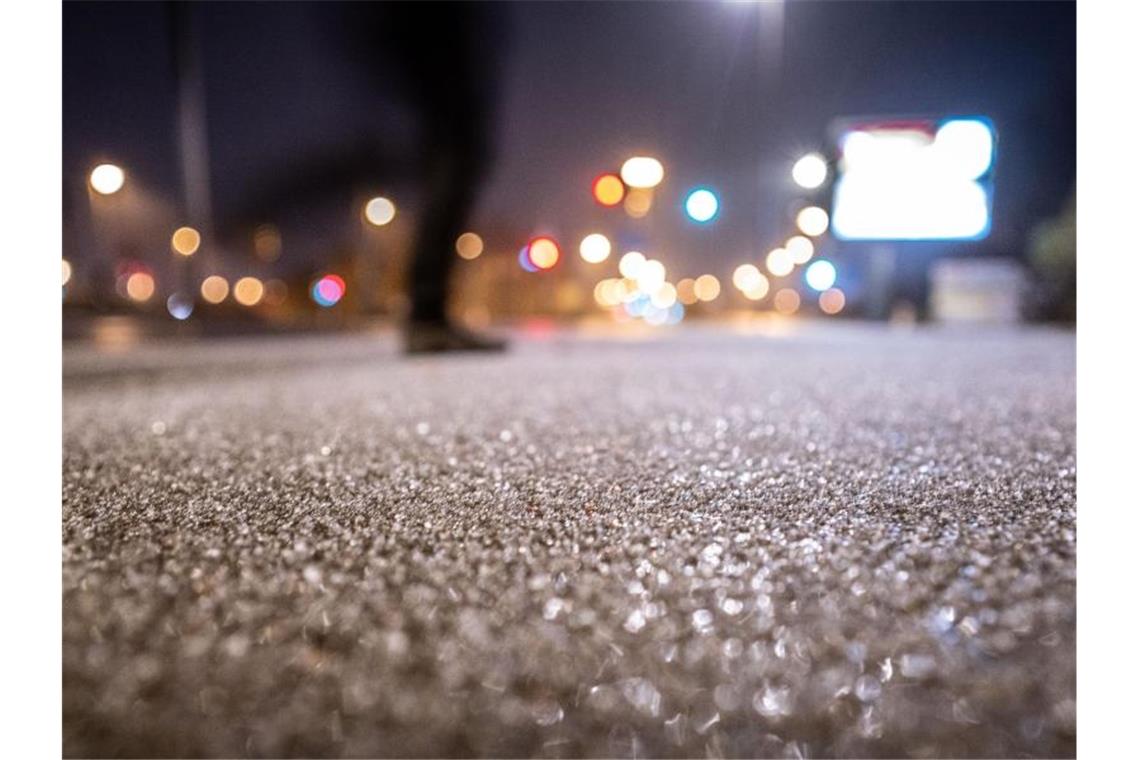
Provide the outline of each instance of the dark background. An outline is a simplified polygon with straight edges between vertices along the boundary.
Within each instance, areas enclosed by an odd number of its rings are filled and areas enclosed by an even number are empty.
[[[1030,229],[1061,209],[1075,178],[1075,3],[786,2],[781,52],[766,42],[779,37],[756,4],[719,2],[683,3],[510,3],[503,6],[509,30],[486,44],[509,47],[502,89],[497,164],[473,223],[508,224],[524,236],[541,229],[571,237],[600,217],[588,194],[590,180],[636,151],[660,156],[666,167],[665,203],[679,203],[681,191],[698,182],[719,189],[723,208],[715,229],[696,229],[677,214],[656,216],[650,235],[674,263],[726,268],[745,255],[760,255],[789,235],[789,205],[797,192],[787,172],[803,151],[825,149],[829,121],[840,116],[880,114],[984,114],[994,121],[999,137],[992,235],[980,243],[949,246],[950,252],[1025,257]],[[218,219],[238,213],[299,166],[350,159],[360,145],[378,145],[383,160],[361,168],[361,180],[414,193],[409,162],[416,124],[392,87],[379,86],[357,65],[327,3],[211,3],[198,6],[206,77],[213,201]],[[80,182],[94,161],[107,157],[128,167],[135,180],[167,198],[180,198],[168,9],[164,3],[66,3],[64,11],[64,183]],[[316,199],[300,198],[283,212],[310,232],[310,244],[290,245],[279,267],[309,266],[325,254],[319,242],[337,234],[333,217],[316,213]],[[948,251],[944,245],[912,245],[917,258]],[[630,227],[616,237],[635,243],[645,232]]]

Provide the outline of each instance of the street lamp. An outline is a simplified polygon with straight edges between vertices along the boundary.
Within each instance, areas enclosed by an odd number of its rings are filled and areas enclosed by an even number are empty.
[[[819,154],[811,153],[802,157],[793,165],[792,176],[795,182],[800,186],[806,189],[815,189],[821,186],[827,177],[828,171],[826,161]]]
[[[621,178],[628,187],[646,189],[652,188],[660,184],[664,176],[664,170],[662,165],[656,158],[641,156],[636,156],[627,160],[622,166],[620,172]]]
[[[710,190],[706,188],[697,188],[690,192],[685,201],[685,210],[690,219],[699,223],[707,223],[715,218],[719,210],[719,202],[717,196]]]
[[[835,266],[831,262],[824,259],[820,259],[811,264],[805,271],[805,280],[810,287],[818,292],[824,292],[831,288],[835,284],[837,277],[837,271]]]
[[[121,168],[113,164],[105,163],[97,166],[91,171],[89,179],[92,189],[102,195],[110,195],[116,193],[122,188],[125,181],[125,173]]]
[[[798,227],[803,234],[812,237],[817,237],[823,234],[827,230],[829,223],[829,218],[827,212],[821,208],[814,206],[810,206],[803,209],[797,214],[796,221]]]
[[[391,222],[396,213],[396,208],[393,202],[383,196],[371,199],[365,206],[365,216],[368,222],[375,226],[383,226]]]

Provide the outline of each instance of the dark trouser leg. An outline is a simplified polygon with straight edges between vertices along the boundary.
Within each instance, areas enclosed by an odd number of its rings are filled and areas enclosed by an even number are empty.
[[[468,220],[479,178],[482,161],[475,148],[463,147],[461,143],[451,142],[445,145],[430,144],[424,187],[426,199],[415,237],[411,267],[412,322],[443,322],[446,318],[446,303],[452,269],[457,256],[453,245]]]

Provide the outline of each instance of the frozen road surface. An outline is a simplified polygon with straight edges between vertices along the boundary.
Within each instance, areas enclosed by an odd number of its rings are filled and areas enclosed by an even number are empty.
[[[1075,750],[1075,365],[1072,333],[775,326],[755,332],[683,327],[646,342],[559,334],[520,340],[508,356],[401,359],[387,340],[372,336],[247,339],[145,347],[115,357],[72,345],[65,349],[62,541],[64,753],[69,756],[903,756],[1071,756]]]

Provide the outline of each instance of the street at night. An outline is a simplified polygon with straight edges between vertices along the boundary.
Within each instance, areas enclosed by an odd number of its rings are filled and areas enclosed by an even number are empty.
[[[970,328],[773,320],[675,327],[636,341],[608,328],[519,331],[505,356],[402,358],[390,332],[152,343],[109,354],[86,342],[65,347],[63,388],[63,749],[65,756],[1071,756],[1075,750],[1075,342],[1073,332],[1046,327]]]

